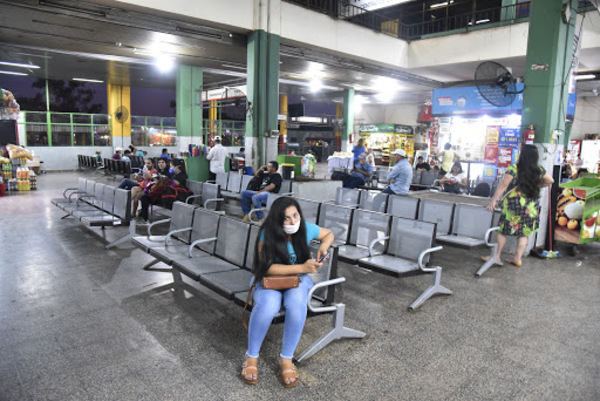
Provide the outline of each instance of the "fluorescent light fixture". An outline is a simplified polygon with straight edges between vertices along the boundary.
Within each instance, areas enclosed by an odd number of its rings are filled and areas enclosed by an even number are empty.
[[[89,82],[94,83],[101,83],[105,82],[103,80],[99,80],[83,78],[72,78],[73,81]]]
[[[30,64],[14,63],[10,62],[6,62],[0,61],[0,65],[4,65],[8,66],[25,68],[38,69],[41,67],[36,65]]]
[[[317,79],[313,79],[310,83],[310,91],[314,93],[320,91],[323,87],[323,85],[321,81]]]
[[[432,9],[447,6],[454,3],[454,0],[450,0],[449,2],[447,1],[439,3],[433,4],[430,7],[430,9]]]
[[[485,23],[490,21],[490,19],[480,19],[482,20],[477,20],[476,23],[477,24]]]
[[[29,74],[25,73],[10,71],[0,70],[0,74],[15,75],[22,76],[26,76]]]
[[[584,74],[580,75],[575,75],[575,80],[588,80],[595,79],[596,77],[596,75],[594,74]]]
[[[155,65],[160,72],[166,73],[171,71],[174,69],[175,63],[173,58],[168,56],[160,56],[162,57],[157,57],[155,60]]]

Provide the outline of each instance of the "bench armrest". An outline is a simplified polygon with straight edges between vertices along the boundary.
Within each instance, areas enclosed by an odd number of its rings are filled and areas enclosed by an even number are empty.
[[[197,198],[201,198],[202,197],[201,193],[200,195],[191,195],[186,198],[186,203],[190,204],[193,202],[189,202],[192,200]]]
[[[71,188],[66,188],[63,192],[63,196],[64,198],[68,198],[67,193],[69,191],[76,191],[76,192],[78,191],[78,187],[69,187]]]
[[[222,198],[208,198],[204,203],[204,208],[207,209],[208,209],[207,206],[210,202],[221,202],[225,200]]]
[[[200,239],[195,241],[190,244],[189,249],[189,257],[192,258],[193,258],[193,249],[194,251],[196,245],[203,243],[213,242],[217,240],[217,237],[209,237],[211,238]]]
[[[187,227],[185,228],[173,230],[167,233],[167,234],[165,237],[165,246],[168,246],[170,241],[170,238],[175,234],[193,230],[192,229],[192,227]]]
[[[433,252],[443,249],[443,247],[441,246],[438,246],[430,248],[424,250],[419,256],[418,261],[418,265],[421,270],[425,272],[435,272],[436,270],[434,267],[430,268],[425,267],[423,263],[423,260],[426,255]]]
[[[497,231],[501,228],[498,226],[497,227],[493,227],[487,230],[485,236],[484,235],[484,240],[487,246],[492,246],[495,244],[490,243],[492,233],[495,231]]]
[[[150,224],[147,229],[147,237],[149,240],[152,235],[151,233],[152,227],[162,224],[168,223],[172,220],[169,218],[168,219],[164,219],[156,221]]]
[[[254,221],[252,218],[253,214],[259,211],[264,211],[264,208],[254,208],[256,209],[251,209],[248,214],[248,220],[253,224],[258,224],[258,221]]]
[[[78,195],[78,198],[80,194],[86,194],[86,192],[84,191],[80,191],[76,190],[68,195],[68,197],[66,197],[69,201],[70,203],[71,201],[73,196]]]
[[[373,249],[375,244],[378,242],[382,242],[387,240],[391,237],[387,236],[385,236],[383,237],[375,239],[370,242],[368,250],[369,250],[369,257],[375,256],[374,253]]]
[[[347,280],[343,277],[339,277],[337,278],[328,280],[320,282],[316,284],[309,290],[308,297],[308,309],[313,312],[323,313],[324,312],[332,312],[337,310],[337,306],[313,306],[310,301],[312,298],[315,291],[321,288],[330,286],[345,282]]]
[[[209,180],[205,181],[205,183],[207,183],[216,184],[216,180]]]
[[[293,196],[293,192],[280,192],[282,193],[278,193],[278,195],[283,196]]]

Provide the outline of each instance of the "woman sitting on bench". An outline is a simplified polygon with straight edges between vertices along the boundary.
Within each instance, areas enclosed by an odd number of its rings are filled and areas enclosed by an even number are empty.
[[[262,227],[255,245],[253,268],[254,276],[251,282],[254,306],[249,320],[248,337],[248,348],[246,352],[246,361],[243,366],[242,376],[245,383],[256,384],[258,377],[257,365],[260,348],[275,315],[280,311],[282,303],[286,313],[284,325],[282,345],[280,356],[280,374],[284,387],[296,387],[299,376],[292,362],[293,354],[301,337],[307,313],[308,293],[314,283],[308,273],[314,273],[320,268],[334,239],[333,233],[329,230],[304,221],[300,207],[296,200],[290,197],[281,197],[274,201]],[[299,275],[300,283],[298,287],[282,290],[264,289],[261,283],[262,277],[274,275]],[[312,240],[319,240],[321,244],[315,259],[311,258],[308,245]]]

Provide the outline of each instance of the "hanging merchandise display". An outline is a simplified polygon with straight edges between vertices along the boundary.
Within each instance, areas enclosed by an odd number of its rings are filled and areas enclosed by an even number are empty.
[[[574,244],[582,244],[595,241],[600,241],[600,179],[585,177],[561,185],[557,203],[556,224],[554,233],[556,240]]]

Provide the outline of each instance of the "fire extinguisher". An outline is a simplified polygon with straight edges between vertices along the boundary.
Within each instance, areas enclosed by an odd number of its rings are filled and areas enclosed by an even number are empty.
[[[524,143],[530,145],[534,143],[535,133],[534,128],[534,124],[532,124],[525,130],[524,135]]]

